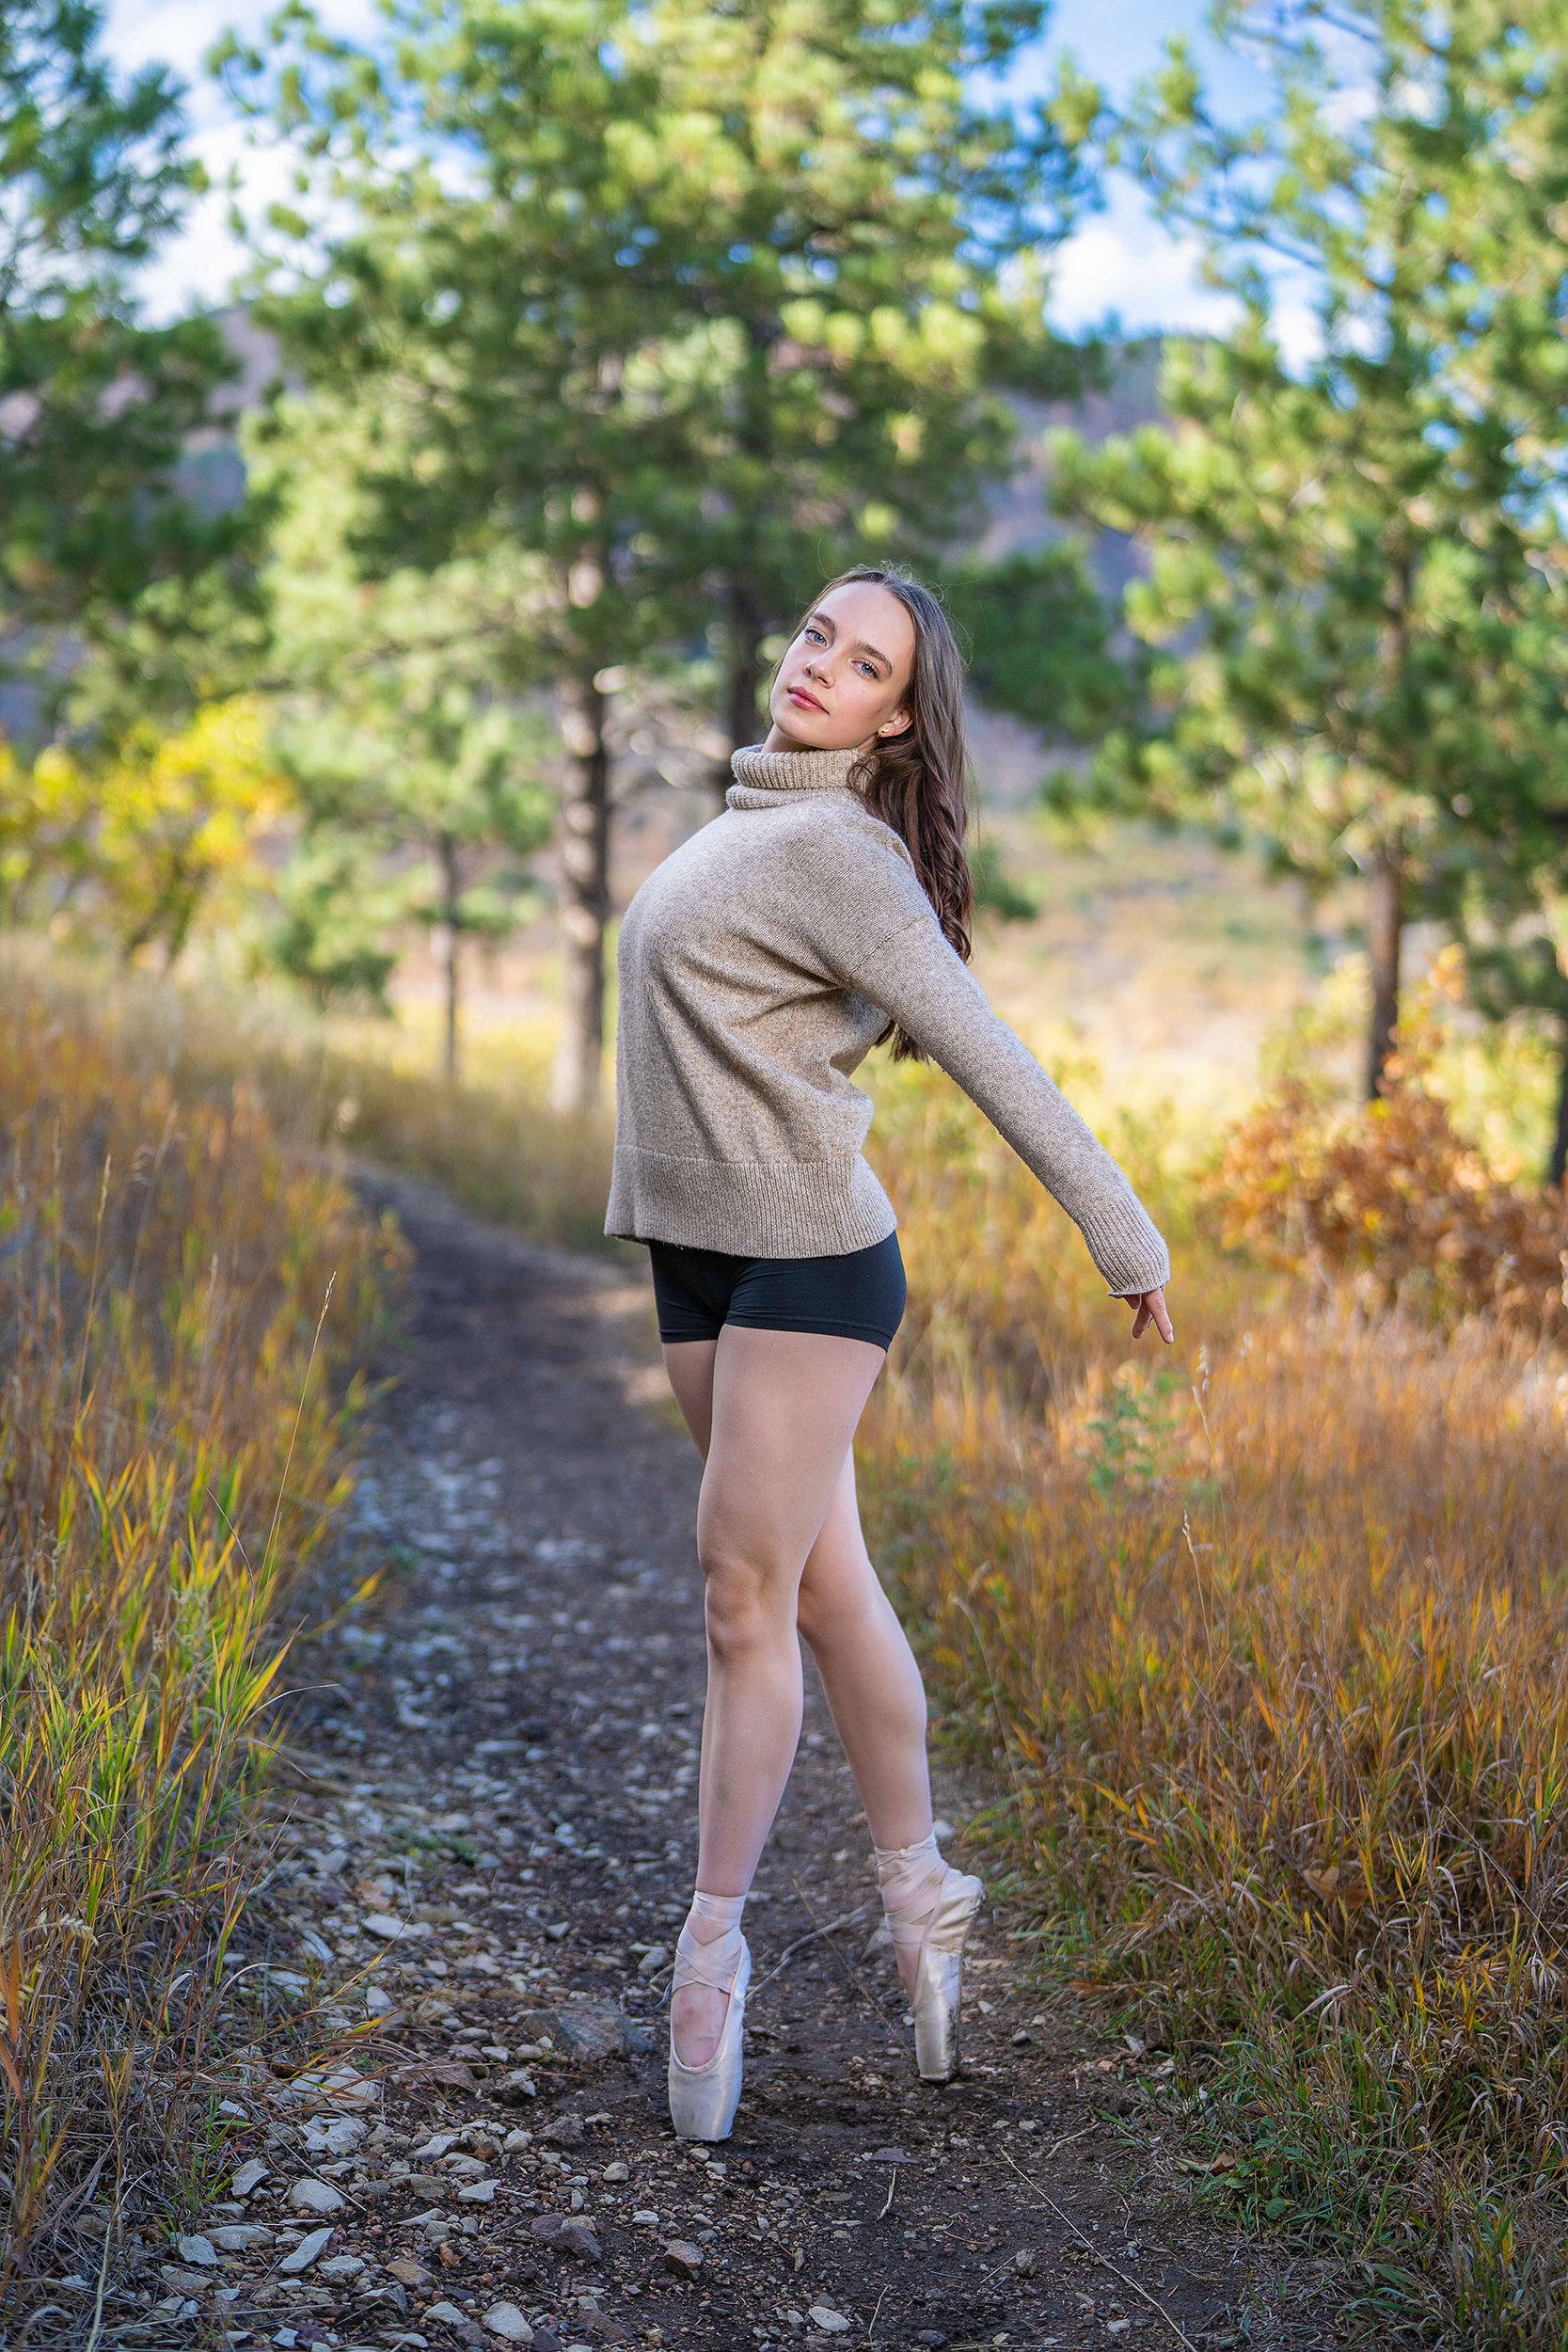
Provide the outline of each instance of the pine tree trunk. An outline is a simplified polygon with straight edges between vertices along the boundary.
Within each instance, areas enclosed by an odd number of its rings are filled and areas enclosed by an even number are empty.
[[[1547,1182],[1555,1185],[1561,1186],[1568,1170],[1568,1029],[1564,1030],[1560,1049],[1559,1087],[1555,1135],[1548,1169]]]
[[[766,623],[757,598],[749,581],[737,579],[731,581],[727,597],[731,644],[727,704],[727,728],[732,751],[758,740],[758,692],[763,672],[761,646]],[[732,778],[727,756],[714,779],[721,804]]]
[[[1379,849],[1370,874],[1369,932],[1371,989],[1371,1007],[1367,1072],[1367,1099],[1371,1102],[1379,1097],[1398,1020],[1400,990],[1400,956],[1403,918],[1402,868],[1398,850],[1386,845]]]
[[[554,1075],[553,1097],[557,1108],[576,1112],[592,1108],[599,1099],[604,1037],[604,933],[609,915],[610,761],[606,736],[607,698],[587,674],[562,687],[562,734],[570,759],[562,813],[562,925],[564,968],[562,1031]]]
[[[458,956],[460,885],[457,846],[453,837],[443,834],[437,845],[443,882],[443,914],[447,938],[447,962],[444,1067],[447,1083],[455,1084],[458,1072],[458,1019],[460,980]]]

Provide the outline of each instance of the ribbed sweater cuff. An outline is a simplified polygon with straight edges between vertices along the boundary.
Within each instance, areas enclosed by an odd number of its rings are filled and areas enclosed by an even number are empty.
[[[1106,1280],[1112,1296],[1130,1296],[1164,1287],[1170,1279],[1170,1256],[1162,1236],[1134,1197],[1130,1195],[1124,1200],[1108,1201],[1080,1215],[1078,1222],[1096,1266]]]

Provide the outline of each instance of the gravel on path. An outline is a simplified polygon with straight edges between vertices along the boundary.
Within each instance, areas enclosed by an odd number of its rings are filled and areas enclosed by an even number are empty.
[[[356,1499],[351,1549],[363,1569],[389,1564],[374,1598],[301,1652],[278,1794],[277,1869],[230,1960],[253,2003],[306,2007],[330,2058],[289,2078],[236,2062],[211,2199],[105,2313],[103,2343],[390,2347],[529,2345],[981,2347],[1307,2346],[1334,2340],[1328,2279],[1193,2215],[1169,2056],[1075,2030],[1028,1989],[1020,1923],[988,1913],[970,1948],[962,2080],[939,2089],[917,2082],[905,2005],[879,1922],[865,1822],[812,1674],[800,1756],[747,1915],[756,1973],[747,2021],[747,2088],[731,2141],[713,2150],[674,2141],[662,2097],[670,1961],[691,1885],[704,1676],[700,1581],[691,1538],[699,1465],[667,1399],[641,1264],[534,1248],[403,1180],[363,1174],[367,1198],[393,1209],[416,1253],[410,1312]],[[938,1804],[956,1832],[991,1791],[938,1766]]]

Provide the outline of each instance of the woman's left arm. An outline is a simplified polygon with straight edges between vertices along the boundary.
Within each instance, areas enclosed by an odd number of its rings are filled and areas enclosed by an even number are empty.
[[[1163,1295],[1170,1274],[1169,1250],[1121,1169],[1016,1035],[990,1008],[980,985],[947,942],[929,909],[875,946],[847,975],[852,987],[897,1022],[963,1089],[1077,1224],[1112,1294],[1133,1305],[1135,1338],[1152,1323],[1167,1342],[1173,1336]]]

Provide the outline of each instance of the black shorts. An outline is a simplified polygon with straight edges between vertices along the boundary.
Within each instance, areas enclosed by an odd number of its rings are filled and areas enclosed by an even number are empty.
[[[905,1274],[895,1232],[875,1246],[841,1255],[789,1259],[752,1258],[653,1241],[650,1252],[660,1340],[669,1343],[716,1339],[725,1323],[755,1328],[816,1332],[859,1339],[888,1348],[902,1318],[906,1296]]]

